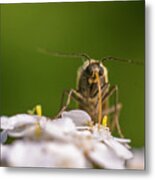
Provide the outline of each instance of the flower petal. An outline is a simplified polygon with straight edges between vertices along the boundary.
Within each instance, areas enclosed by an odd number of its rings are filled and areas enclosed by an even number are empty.
[[[62,114],[62,118],[67,117],[72,119],[76,126],[81,126],[88,125],[89,122],[91,122],[91,117],[88,115],[89,114],[82,110],[72,110],[70,111],[64,111]]]
[[[110,148],[114,150],[117,155],[121,158],[127,159],[131,159],[133,156],[131,152],[123,145],[118,142],[112,138],[110,139],[104,139],[104,143],[108,145]]]
[[[122,169],[126,168],[124,166],[124,160],[116,155],[114,152],[105,145],[101,143],[96,143],[93,151],[91,151],[88,155],[91,160],[97,165],[102,168],[109,169]]]
[[[0,144],[5,143],[7,139],[8,135],[8,134],[7,130],[2,130],[4,131],[0,132]]]
[[[29,124],[34,124],[32,123],[36,122],[36,118],[34,116],[26,114],[19,114],[11,117],[7,117],[3,116],[1,118],[1,129],[6,129],[10,130],[9,129],[11,130],[15,128],[16,127],[17,127]]]
[[[16,141],[14,144],[6,146],[10,148],[4,148],[3,146],[3,155],[5,155],[5,159],[10,166],[19,167],[48,167],[67,168],[84,168],[86,167],[86,163],[85,159],[83,155],[74,145],[70,144],[53,143],[49,142],[41,142],[21,141]]]
[[[73,122],[70,118],[59,118],[61,119],[57,119],[52,121],[48,121],[46,125],[44,131],[45,129],[45,132],[49,134],[49,136],[54,138],[57,139],[65,141],[67,140],[66,137],[67,139],[66,135],[68,135],[72,132],[76,130],[75,124]]]

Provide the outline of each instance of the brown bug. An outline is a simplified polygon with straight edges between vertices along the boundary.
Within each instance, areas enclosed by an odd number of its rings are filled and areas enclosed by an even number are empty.
[[[67,100],[65,104],[61,106],[61,109],[57,117],[61,116],[62,112],[66,110],[70,103],[71,99],[73,99],[78,103],[79,107],[79,109],[81,109],[87,112],[91,117],[94,123],[98,122],[98,127],[100,127],[100,123],[101,125],[103,119],[107,117],[110,113],[114,114],[112,123],[108,122],[108,126],[112,129],[116,128],[120,136],[120,137],[124,137],[119,124],[119,117],[118,119],[120,108],[121,110],[121,105],[118,101],[118,89],[117,85],[110,86],[108,78],[108,71],[104,64],[105,61],[113,60],[116,61],[131,62],[131,60],[126,60],[113,57],[106,57],[101,60],[97,60],[91,59],[88,55],[84,54],[72,54],[56,53],[50,52],[46,50],[41,49],[41,52],[52,55],[57,56],[70,57],[78,57],[85,58],[84,64],[81,66],[77,72],[77,89],[72,89],[68,91],[64,91],[63,98],[64,100],[64,95],[67,94]],[[109,105],[109,99],[113,94],[115,98],[114,106],[110,108]]]
[[[119,113],[121,106],[122,105],[118,103],[118,90],[117,85],[111,86],[110,85],[108,79],[108,73],[107,69],[101,61],[95,60],[87,57],[87,59],[82,66],[78,69],[77,74],[77,88],[76,90],[72,89],[68,91],[64,91],[64,94],[67,94],[68,96],[66,103],[62,107],[62,108],[59,113],[59,116],[67,108],[70,103],[72,97],[77,103],[78,101],[79,108],[87,112],[95,123],[98,122],[98,127],[100,127],[100,125],[103,119],[110,113],[114,113],[114,116],[112,124],[109,123],[110,128],[113,129],[116,127],[120,136],[120,137],[124,137],[119,124],[119,118],[118,120]],[[115,103],[113,108],[109,108],[109,97],[113,95],[114,93],[115,99]]]

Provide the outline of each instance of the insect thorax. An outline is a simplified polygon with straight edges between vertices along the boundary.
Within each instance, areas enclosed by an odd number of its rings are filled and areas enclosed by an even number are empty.
[[[102,87],[103,87],[105,83],[108,83],[108,78],[107,69],[100,61],[94,60],[88,60],[84,62],[83,66],[80,67],[78,71],[77,78],[77,88],[78,92],[86,98],[93,98],[95,97],[98,90],[98,86],[96,81],[95,83],[95,78],[96,78],[94,74],[95,74],[96,71],[99,75],[101,88]]]

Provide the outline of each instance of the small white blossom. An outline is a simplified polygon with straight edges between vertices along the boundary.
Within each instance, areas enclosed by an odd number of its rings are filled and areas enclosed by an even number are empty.
[[[8,136],[15,137],[34,136],[36,129],[36,124],[39,123],[40,128],[44,128],[46,121],[47,123],[47,118],[46,118],[42,116],[40,118],[40,116],[24,114],[21,114],[10,117],[3,116],[0,118],[1,128],[1,129],[6,130]],[[3,142],[5,142],[4,139]],[[2,144],[2,141],[1,142]]]
[[[17,141],[10,145],[2,146],[2,154],[3,159],[7,160],[7,162],[10,166],[23,167],[46,167],[67,168],[79,168],[77,167],[85,168],[86,166],[85,158],[84,157],[77,147],[71,144],[66,144],[47,142],[43,142],[23,141]]]
[[[132,153],[123,145],[118,142],[113,138],[112,138],[108,140],[105,139],[104,142],[105,144],[114,150],[118,157],[126,159],[129,159],[133,157]]]
[[[88,125],[91,121],[91,117],[88,115],[89,114],[84,111],[80,110],[73,110],[66,112],[65,110],[62,114],[62,118],[66,117],[71,118],[76,126],[81,126]]]
[[[58,140],[67,141],[67,139],[68,135],[72,133],[74,131],[76,131],[76,129],[75,125],[71,119],[66,117],[67,118],[56,119],[52,121],[49,121],[47,122],[45,127],[44,128],[44,132],[51,138],[57,139]]]
[[[121,158],[114,153],[112,148],[110,148],[104,144],[102,143],[95,143],[94,150],[90,151],[88,155],[91,160],[100,167],[110,169],[123,169],[125,168],[124,164],[124,160],[125,159]]]
[[[35,121],[36,123],[36,118],[34,116],[26,114],[20,114],[10,117],[2,116],[0,120],[1,120],[1,129],[13,130],[13,129],[24,126],[32,124],[34,124]]]
[[[81,110],[73,110],[68,112],[63,112],[61,118],[52,120],[48,118],[41,116],[28,115],[24,114],[18,115],[11,117],[1,117],[1,129],[3,129],[1,137],[1,142],[4,143],[8,136],[15,137],[24,137],[19,141],[14,140],[13,144],[7,145],[2,145],[2,161],[4,161],[10,166],[26,166],[30,167],[34,166],[49,167],[68,167],[72,168],[76,167],[81,168],[85,168],[96,167],[108,169],[125,169],[125,161],[132,158],[132,154],[127,147],[127,143],[131,142],[128,139],[116,138],[111,135],[109,128],[102,126],[98,127],[98,124],[92,125],[90,116],[85,112]]]

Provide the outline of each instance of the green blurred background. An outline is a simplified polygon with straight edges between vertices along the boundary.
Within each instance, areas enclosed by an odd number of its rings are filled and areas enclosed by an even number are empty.
[[[1,95],[0,104],[0,115],[11,115],[25,112],[29,109],[33,108],[36,104],[41,104],[45,115],[52,116],[56,115],[60,107],[61,96],[64,89],[76,88],[76,73],[78,68],[84,62],[80,59],[53,57],[37,52],[37,47],[47,48],[53,51],[72,53],[73,52],[84,52],[93,58],[99,59],[105,56],[114,56],[144,62],[144,42],[145,44],[144,31],[144,1],[128,1],[124,2],[99,2],[67,3],[22,4],[5,4],[1,5],[1,38],[0,61],[0,90]],[[119,98],[123,105],[120,118],[121,126],[126,137],[131,138],[133,147],[140,147],[144,145],[144,66],[132,64],[116,62],[105,62],[109,72],[109,80],[111,84],[117,84],[119,88]]]

